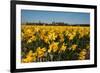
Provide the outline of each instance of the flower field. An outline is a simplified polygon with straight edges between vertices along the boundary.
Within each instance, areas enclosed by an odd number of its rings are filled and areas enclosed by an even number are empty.
[[[37,25],[21,25],[21,62],[24,63],[39,62],[56,61],[62,61],[79,60],[83,60],[90,59],[90,27],[88,26],[56,26],[50,25],[52,26],[47,26],[41,25],[43,26]]]

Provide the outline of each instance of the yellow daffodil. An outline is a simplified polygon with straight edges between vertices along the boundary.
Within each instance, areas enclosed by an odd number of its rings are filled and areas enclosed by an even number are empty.
[[[72,50],[74,51],[77,47],[76,43],[75,45],[74,43],[71,47]]]
[[[49,54],[52,50],[52,52],[56,52],[58,49],[58,44],[60,43],[56,42],[53,42],[53,43],[49,45],[48,53],[49,51]]]
[[[86,49],[83,49],[79,54],[79,60],[84,60],[85,58],[86,53]]]
[[[46,51],[46,48],[42,48],[38,47],[36,50],[38,58],[39,58],[43,57]]]
[[[66,50],[67,46],[65,44],[64,42],[59,51],[60,52],[64,51],[63,52]]]
[[[37,54],[35,52],[34,54],[32,50],[30,50],[26,56],[27,57],[22,59],[22,63],[27,63],[36,61],[36,58]]]

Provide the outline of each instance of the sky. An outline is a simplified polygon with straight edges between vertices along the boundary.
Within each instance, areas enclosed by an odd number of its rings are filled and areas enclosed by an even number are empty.
[[[21,21],[22,23],[31,22],[40,22],[38,21],[45,23],[60,22],[62,22],[72,24],[90,24],[90,14],[88,13],[84,13],[80,12],[82,13],[76,12],[62,12],[50,11],[46,11],[32,10],[21,10]]]

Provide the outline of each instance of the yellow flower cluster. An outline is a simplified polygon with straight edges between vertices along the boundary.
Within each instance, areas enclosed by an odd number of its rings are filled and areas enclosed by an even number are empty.
[[[22,61],[24,63],[32,62],[36,61],[36,58],[42,58],[44,56],[46,49],[47,48],[41,48],[39,47],[35,50],[37,51],[33,53],[33,51],[31,49],[26,56],[26,58],[23,58]]]
[[[27,51],[23,51],[21,52],[25,54],[22,55],[22,63],[36,62],[45,61],[49,61],[54,60],[52,61],[65,60],[70,60],[68,59],[72,60],[75,54],[76,56],[77,54],[76,60],[83,60],[88,58],[86,58],[87,50],[89,53],[90,47],[89,43],[90,41],[90,27],[88,26],[47,26],[31,25],[22,25],[21,28],[21,36],[22,50],[24,48],[27,48]],[[50,59],[51,57],[52,55],[52,59]],[[85,41],[86,43],[83,42]],[[89,54],[88,57],[89,59]]]
[[[78,45],[74,44],[71,46],[72,50],[74,50],[78,47],[76,46]]]
[[[43,57],[46,51],[46,48],[42,48],[38,47],[36,50],[37,56],[39,58]]]
[[[85,58],[86,53],[86,49],[83,49],[79,54],[79,60],[84,60]]]
[[[56,52],[58,49],[58,44],[60,43],[56,42],[54,42],[50,44],[49,47],[48,51],[49,53],[52,52]]]
[[[66,46],[64,42],[59,51],[60,52],[64,52],[67,48],[67,44]]]
[[[34,54],[32,50],[30,50],[26,56],[26,58],[23,58],[22,61],[23,63],[27,63],[36,61],[36,58],[37,54],[35,52]]]

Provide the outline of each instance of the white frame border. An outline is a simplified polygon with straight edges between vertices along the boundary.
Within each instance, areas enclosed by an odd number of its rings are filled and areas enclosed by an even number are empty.
[[[17,3],[16,8],[16,69],[32,68],[49,67],[66,66],[80,65],[83,65],[94,64],[94,9],[77,8],[72,8],[74,7],[70,8],[72,7],[59,7],[45,6],[28,5],[18,5]],[[21,28],[21,9],[32,10],[41,10],[52,11],[56,11],[71,12],[80,12],[84,13],[82,12],[86,13],[90,13],[90,36],[93,36],[91,37],[90,38],[90,49],[91,47],[90,54],[90,60],[84,60],[78,61],[80,60],[76,61],[65,61],[51,62],[46,62],[32,63],[21,63],[21,38],[20,34],[21,36],[21,30],[20,32]]]

